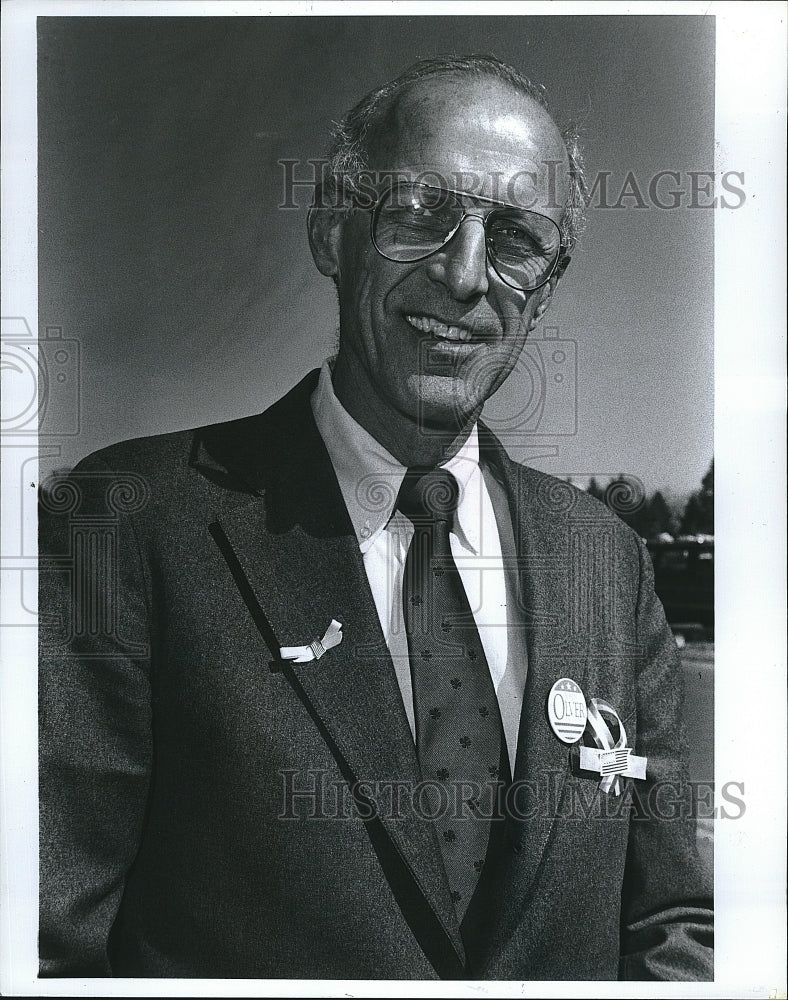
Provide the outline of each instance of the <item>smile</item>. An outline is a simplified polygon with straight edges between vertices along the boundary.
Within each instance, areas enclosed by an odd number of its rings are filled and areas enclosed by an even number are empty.
[[[445,340],[457,342],[469,342],[473,336],[472,330],[463,327],[448,325],[433,317],[424,315],[415,315],[407,314],[405,318],[410,325],[420,332]]]

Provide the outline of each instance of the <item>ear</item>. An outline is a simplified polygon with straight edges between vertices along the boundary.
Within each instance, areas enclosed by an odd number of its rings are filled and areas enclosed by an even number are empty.
[[[560,275],[553,275],[548,282],[539,289],[537,293],[540,297],[535,310],[528,324],[528,332],[531,333],[539,323],[546,312],[551,302],[558,283],[560,279]]]
[[[308,235],[311,252],[316,265],[319,271],[326,276],[337,278],[339,273],[339,258],[342,224],[346,212],[326,207],[317,208],[313,207],[309,210],[307,220]]]

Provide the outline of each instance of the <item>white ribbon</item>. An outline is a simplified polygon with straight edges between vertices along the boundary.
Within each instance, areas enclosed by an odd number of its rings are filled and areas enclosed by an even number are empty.
[[[291,660],[297,663],[306,663],[320,658],[325,652],[341,643],[343,637],[341,623],[333,619],[321,640],[316,640],[307,645],[280,648],[280,657],[285,660]]]
[[[630,748],[626,746],[626,733],[624,725],[615,709],[605,701],[591,698],[588,708],[588,721],[597,748],[580,746],[580,769],[595,771],[603,776],[599,787],[608,795],[612,789],[614,795],[620,794],[621,790],[620,776],[645,779],[646,775],[647,758],[633,755]],[[601,714],[603,711],[612,716],[619,725],[619,739],[614,743],[611,731]]]

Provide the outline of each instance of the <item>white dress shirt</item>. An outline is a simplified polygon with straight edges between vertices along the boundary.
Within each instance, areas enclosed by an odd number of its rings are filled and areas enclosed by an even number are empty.
[[[394,507],[406,469],[345,410],[334,393],[329,362],[323,364],[311,404],[316,423],[330,457],[357,538],[381,626],[393,663],[410,727],[415,739],[412,683],[402,604],[402,580],[404,563],[413,532],[412,522]],[[451,549],[476,623],[498,699],[511,767],[513,773],[520,714],[527,670],[524,633],[516,624],[516,568],[503,558],[498,519],[507,518],[502,527],[513,539],[509,511],[495,510],[479,462],[478,432],[475,426],[458,453],[441,465],[453,474],[459,486],[459,500],[450,537]]]

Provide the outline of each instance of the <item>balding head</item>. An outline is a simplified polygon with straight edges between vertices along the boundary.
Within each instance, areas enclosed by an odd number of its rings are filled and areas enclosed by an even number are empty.
[[[510,66],[490,56],[472,56],[421,60],[395,79],[368,93],[335,127],[334,140],[328,154],[330,178],[326,186],[328,197],[336,196],[331,183],[338,178],[352,191],[353,178],[369,170],[394,170],[402,158],[393,147],[394,136],[401,137],[409,132],[426,142],[448,113],[461,109],[467,122],[486,116],[491,127],[497,123],[505,142],[511,142],[514,118],[527,119],[530,124],[529,135],[523,137],[531,167],[523,161],[518,169],[532,172],[537,161],[543,176],[551,170],[552,183],[561,187],[562,195],[553,190],[553,200],[561,200],[562,244],[570,252],[581,232],[585,206],[585,189],[581,154],[573,131],[559,128],[549,114],[544,89]],[[443,132],[441,140],[453,146],[454,137]]]

